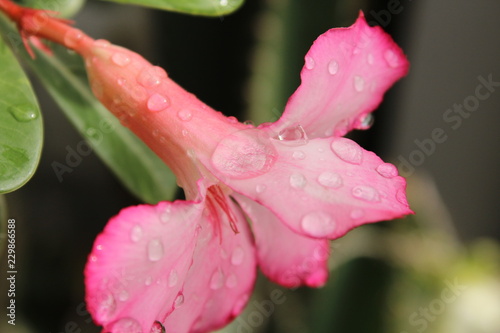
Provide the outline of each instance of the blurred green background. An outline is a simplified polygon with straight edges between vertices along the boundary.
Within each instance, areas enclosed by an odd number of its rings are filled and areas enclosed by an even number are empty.
[[[416,215],[402,220],[361,227],[341,239],[332,242],[331,275],[329,283],[321,289],[284,289],[260,277],[253,297],[244,313],[222,332],[228,333],[419,332],[500,333],[500,213],[498,206],[500,155],[499,151],[500,87],[493,86],[489,97],[481,101],[476,110],[460,117],[460,124],[453,129],[444,116],[449,109],[473,96],[482,76],[500,83],[499,2],[485,0],[431,1],[249,0],[233,15],[205,18],[89,0],[74,18],[78,27],[95,38],[104,38],[139,52],[153,63],[164,67],[173,79],[211,106],[242,121],[250,119],[257,123],[275,120],[298,83],[304,56],[314,39],[329,28],[351,25],[362,8],[369,22],[382,26],[406,52],[412,65],[409,75],[393,88],[375,114],[375,123],[369,131],[358,131],[350,135],[363,146],[397,165],[408,180],[409,201]],[[82,139],[35,80],[35,87],[44,116],[45,144],[39,169],[33,179],[23,188],[5,196],[7,209],[1,202],[2,223],[8,218],[16,218],[17,252],[17,318],[15,327],[6,324],[5,316],[0,322],[0,332],[99,332],[84,309],[83,268],[94,239],[108,220],[122,208],[140,202],[129,194],[94,154],[85,157],[81,164],[59,182],[50,163],[65,160],[68,146],[74,148]],[[422,148],[436,128],[444,129],[447,141]],[[0,298],[4,303],[6,282],[2,279]],[[277,289],[283,292],[278,300],[270,297]],[[2,277],[7,270],[2,256]]]

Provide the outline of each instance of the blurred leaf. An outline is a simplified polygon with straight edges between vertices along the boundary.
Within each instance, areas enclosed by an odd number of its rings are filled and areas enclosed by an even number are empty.
[[[110,0],[115,2],[138,5],[160,9],[174,11],[194,15],[219,16],[229,14],[236,10],[243,4],[244,0],[188,0],[190,1],[182,0]]]
[[[66,18],[74,16],[83,6],[86,0],[42,0],[44,1],[36,0],[23,0],[18,3],[23,6],[39,9],[43,9],[55,12],[58,17],[62,17]]]
[[[6,44],[0,38],[0,161],[0,193],[10,192],[17,189],[26,183],[33,175],[38,165],[41,153],[43,137],[43,125],[38,104],[29,82],[13,54]]]
[[[143,201],[149,203],[172,199],[177,188],[174,176],[168,168],[150,149],[131,132],[120,124],[118,120],[92,95],[87,80],[83,63],[79,56],[57,46],[51,47],[55,54],[51,56],[36,50],[36,59],[32,61],[20,43],[15,44],[15,39],[11,38],[21,57],[28,63],[72,123],[87,140],[91,145],[93,149],[131,192]],[[62,175],[76,165],[69,166],[55,161],[51,164],[60,181],[63,181]],[[0,16],[0,30],[10,37],[14,34],[12,26],[4,18]]]

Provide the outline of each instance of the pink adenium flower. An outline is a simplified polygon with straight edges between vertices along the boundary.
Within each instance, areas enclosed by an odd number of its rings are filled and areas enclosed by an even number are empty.
[[[116,333],[159,332],[165,328],[168,333],[207,332],[222,327],[241,312],[248,300],[255,281],[257,266],[273,281],[287,287],[323,285],[327,279],[328,240],[340,237],[352,229],[363,224],[400,217],[412,213],[406,200],[406,183],[395,167],[342,135],[354,128],[365,128],[370,113],[379,105],[386,90],[409,70],[407,60],[397,45],[379,27],[369,27],[362,14],[350,28],[331,29],[317,39],[307,54],[301,75],[302,83],[289,100],[282,116],[277,122],[255,126],[242,124],[215,111],[173,82],[161,68],[152,65],[135,53],[104,41],[96,41],[61,22],[48,20],[46,25],[33,29],[29,23],[34,19],[13,6],[10,17],[17,20],[23,33],[51,39],[77,51],[84,57],[93,91],[103,104],[160,156],[175,174],[187,200],[129,207],[110,220],[95,242],[85,270],[87,305],[95,321],[104,327],[103,331]]]

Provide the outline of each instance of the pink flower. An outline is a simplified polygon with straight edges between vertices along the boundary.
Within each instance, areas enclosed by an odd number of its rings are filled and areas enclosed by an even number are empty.
[[[399,47],[379,27],[369,28],[362,14],[352,27],[329,30],[317,39],[306,56],[301,85],[289,100],[283,115],[277,122],[254,127],[240,123],[211,109],[173,82],[162,69],[153,66],[137,54],[105,42],[78,38],[80,45],[75,47],[85,58],[93,91],[103,104],[146,143],[171,167],[186,195],[186,200],[125,208],[113,218],[96,240],[85,271],[88,307],[95,321],[104,326],[104,332],[159,332],[163,326],[171,333],[206,332],[222,327],[243,310],[253,287],[257,266],[272,280],[289,288],[300,285],[321,286],[327,281],[328,240],[338,238],[359,225],[403,216],[411,213],[405,195],[406,184],[396,168],[342,135],[354,128],[364,128],[370,113],[379,105],[386,90],[407,72],[408,63]],[[248,226],[245,215],[252,221]]]

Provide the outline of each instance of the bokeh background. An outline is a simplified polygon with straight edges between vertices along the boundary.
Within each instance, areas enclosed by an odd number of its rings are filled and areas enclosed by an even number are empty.
[[[418,0],[354,1],[342,0],[248,0],[236,14],[215,18],[204,18],[89,0],[74,18],[78,27],[96,38],[104,38],[139,52],[152,62],[165,68],[171,77],[206,103],[228,115],[258,123],[275,119],[298,84],[304,55],[315,38],[329,28],[352,25],[361,8],[370,23],[382,26],[404,50],[411,63],[410,74],[392,88],[375,114],[375,122],[370,130],[350,134],[361,145],[400,167],[400,172],[407,177],[410,203],[417,215],[405,219],[358,228],[347,236],[332,243],[331,278],[325,288],[285,290],[261,277],[246,312],[223,331],[227,333],[279,332],[296,333],[315,332],[429,332],[500,333],[500,210],[498,190],[500,186],[500,37],[500,2],[492,0]],[[70,146],[74,148],[82,139],[34,78],[34,83],[43,111],[45,130],[45,145],[39,169],[31,181],[21,189],[3,197],[9,217],[17,220],[17,318],[15,328],[7,324],[4,316],[0,323],[1,332],[99,332],[85,312],[82,271],[94,239],[108,220],[122,208],[140,202],[129,194],[94,154],[85,157],[81,164],[59,182],[50,163],[54,161],[64,162]],[[473,104],[481,79],[492,82],[488,97]],[[278,303],[270,296],[276,289],[284,292]],[[5,278],[1,279],[0,300],[5,298]],[[435,130],[445,133],[438,142],[432,138]],[[452,111],[465,104],[462,113]],[[2,257],[2,272],[7,271]]]

